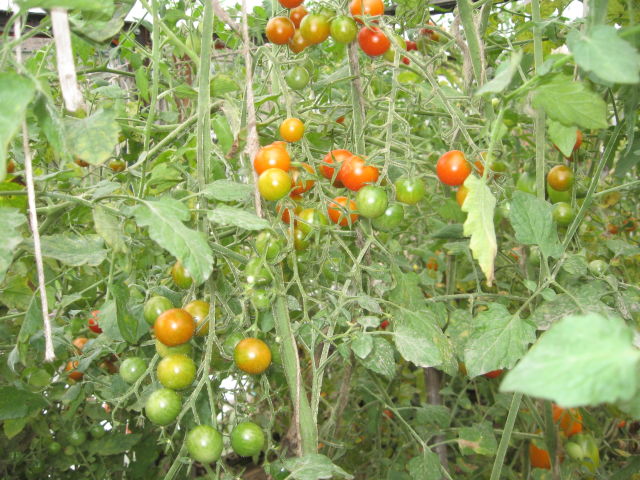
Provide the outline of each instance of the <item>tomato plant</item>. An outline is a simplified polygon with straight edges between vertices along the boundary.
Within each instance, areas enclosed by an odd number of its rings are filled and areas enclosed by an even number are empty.
[[[529,455],[531,466],[534,468],[547,469],[551,469],[551,461],[549,453],[546,449],[540,448],[536,446],[534,442],[529,443]]]
[[[563,192],[569,190],[573,184],[573,172],[567,166],[563,165],[556,165],[548,172],[547,179],[548,185],[552,188],[557,191]]]
[[[315,183],[313,179],[304,179],[305,177],[311,177],[315,175],[315,170],[309,164],[303,163],[301,165],[302,169],[292,167],[291,172],[293,187],[290,193],[290,197],[297,197],[308,191],[313,187]],[[303,171],[302,170],[306,171],[306,175]]]
[[[193,280],[188,270],[184,267],[180,261],[176,261],[171,269],[171,275],[176,286],[182,289],[187,289],[191,287]]]
[[[351,0],[349,4],[349,9],[350,13],[360,21],[359,17],[363,15],[376,16],[384,14],[384,5],[382,0]]]
[[[404,218],[404,208],[399,203],[393,203],[388,205],[383,214],[373,220],[372,224],[377,230],[386,231],[384,232],[392,231],[399,227]]]
[[[260,194],[265,200],[276,201],[284,197],[290,192],[292,185],[292,180],[288,173],[278,168],[269,168],[261,173],[258,180],[258,187]]]
[[[290,89],[296,90],[300,90],[307,86],[309,82],[310,78],[309,72],[305,68],[301,66],[294,66],[285,74],[285,80]]]
[[[328,225],[327,217],[319,210],[312,208],[302,209],[297,216],[298,221],[297,228],[306,234],[319,229],[324,226]]]

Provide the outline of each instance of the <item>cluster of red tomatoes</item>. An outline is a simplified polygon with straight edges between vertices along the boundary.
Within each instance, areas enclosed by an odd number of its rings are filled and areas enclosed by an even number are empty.
[[[272,43],[280,45],[288,45],[292,53],[299,53],[309,46],[321,43],[331,36],[334,41],[344,44],[350,43],[356,39],[364,53],[373,57],[384,55],[388,60],[393,61],[394,54],[390,40],[384,32],[378,27],[365,25],[358,28],[358,23],[363,24],[363,19],[373,17],[372,23],[376,23],[375,18],[384,14],[384,5],[382,0],[351,0],[349,7],[350,16],[346,15],[337,15],[332,11],[324,9],[316,13],[309,13],[302,4],[304,0],[278,0],[283,7],[290,9],[289,17],[279,16],[271,18],[267,24],[265,32],[267,39]],[[417,49],[415,42],[408,42],[397,36],[398,43],[407,50],[413,50]],[[405,56],[402,61],[408,65],[409,61]]]

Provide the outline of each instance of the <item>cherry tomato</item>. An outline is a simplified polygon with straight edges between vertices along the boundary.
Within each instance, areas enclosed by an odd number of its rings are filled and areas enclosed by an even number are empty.
[[[529,454],[531,466],[534,468],[549,469],[551,468],[551,461],[550,456],[547,450],[537,447],[532,441],[529,446]]]
[[[365,15],[376,16],[383,15],[384,11],[384,5],[382,0],[352,0],[349,4],[349,8],[351,15],[355,17],[361,24],[362,22],[359,17],[364,14]]]
[[[373,227],[381,231],[386,232],[394,230],[401,224],[404,218],[404,209],[402,205],[395,203],[388,206],[383,214],[372,221]]]
[[[303,136],[305,129],[304,123],[297,118],[286,118],[282,123],[279,128],[280,137],[284,140],[288,142],[296,142],[300,140]]]
[[[292,37],[293,37],[295,28],[293,22],[287,17],[280,16],[278,17],[274,17],[269,20],[266,26],[265,34],[269,42],[279,45],[287,44]]]
[[[269,269],[264,264],[262,259],[258,257],[253,257],[246,265],[244,271],[247,283],[250,285],[263,285],[271,283],[273,279],[273,277]]]
[[[193,336],[195,332],[196,324],[192,316],[185,310],[177,308],[173,308],[162,313],[156,320],[154,327],[155,335],[159,341],[168,346],[173,346],[182,344],[188,342]]]
[[[299,66],[294,66],[287,72],[285,76],[285,80],[288,86],[293,90],[300,90],[307,86],[309,82],[310,78],[309,72],[303,67]]]
[[[201,425],[194,428],[187,434],[186,441],[187,450],[191,458],[204,464],[209,464],[216,461],[220,458],[223,448],[223,438],[220,432],[208,425]]]
[[[78,337],[74,339],[72,343],[75,348],[76,348],[78,353],[82,351],[85,345],[88,341],[88,338],[84,337]]]
[[[396,180],[394,184],[396,191],[396,198],[399,202],[411,205],[415,205],[425,196],[426,192],[425,185],[421,178],[417,177],[401,177]]]
[[[552,404],[552,411],[554,422],[559,424],[559,427],[564,433],[568,437],[581,433],[583,429],[582,420],[582,416],[577,409],[570,409],[566,410],[556,404]]]
[[[127,164],[124,160],[118,159],[113,159],[115,160],[111,160],[108,164],[108,167],[113,171],[117,173],[121,172],[125,170],[127,166]]]
[[[62,447],[61,444],[55,441],[53,441],[47,445],[47,449],[52,455],[56,455],[62,451]]]
[[[258,189],[261,195],[265,200],[276,201],[287,195],[291,189],[292,185],[292,180],[288,173],[278,168],[269,168],[260,175],[258,181]]]
[[[328,215],[332,222],[341,226],[347,226],[354,223],[358,219],[358,214],[352,213],[346,213],[355,211],[357,207],[355,202],[343,196],[338,196],[328,205]]]
[[[83,372],[76,370],[78,366],[79,362],[77,361],[68,361],[65,367],[65,371],[69,372],[68,375],[69,378],[76,381],[80,381],[83,377]]]
[[[357,211],[364,217],[371,219],[379,217],[383,215],[388,205],[388,197],[386,192],[383,188],[371,185],[366,185],[358,191],[356,198]]]
[[[289,47],[292,52],[297,54],[301,52],[309,46],[309,42],[303,37],[299,29],[297,29],[289,42]]]
[[[381,29],[377,27],[370,28],[365,26],[361,28],[358,34],[358,42],[363,52],[372,57],[383,55],[390,47],[390,41]]]
[[[492,379],[496,378],[502,375],[503,371],[504,370],[500,369],[498,370],[490,371],[483,374],[483,376],[487,378]]]
[[[605,274],[609,267],[608,263],[600,259],[596,259],[591,261],[588,265],[589,272],[595,276],[602,276]]]
[[[176,261],[171,270],[171,275],[176,286],[183,289],[187,289],[191,287],[193,280],[188,270],[184,267],[180,261]]]
[[[196,365],[192,359],[182,354],[172,354],[162,359],[159,363],[157,369],[157,377],[160,383],[165,387],[174,390],[181,390],[190,386],[194,381],[196,374]]]
[[[572,206],[565,202],[560,202],[555,204],[554,204],[552,212],[553,218],[559,225],[564,226],[571,224],[575,217],[575,212]]]
[[[319,14],[308,14],[301,20],[300,27],[300,31],[304,39],[311,44],[319,44],[328,38],[330,31],[330,27],[329,22],[326,16]]]
[[[245,421],[235,426],[230,435],[231,445],[234,452],[243,457],[252,457],[260,453],[264,447],[265,443],[265,436],[262,430],[256,423]]]
[[[516,183],[516,189],[534,195],[536,194],[536,183],[535,178],[527,172],[524,172],[518,179]]]
[[[351,43],[356,38],[358,31],[356,23],[352,18],[345,15],[337,16],[331,21],[330,28],[330,36],[337,42],[345,44]]]
[[[344,162],[339,173],[340,179],[345,187],[353,191],[359,191],[365,184],[374,183],[378,180],[379,172],[377,168],[370,165],[366,165],[363,159],[354,155]]]
[[[296,29],[300,27],[300,23],[302,19],[309,13],[303,5],[300,5],[291,9],[289,13],[289,17],[293,23]]]
[[[425,265],[427,269],[434,271],[437,271],[438,269],[439,268],[437,259],[434,257],[430,257],[432,258],[429,258]]]
[[[11,174],[15,172],[16,166],[15,162],[11,159],[7,161],[6,168],[7,174]]]
[[[78,157],[75,157],[74,160],[75,163],[79,166],[84,168],[85,167],[89,167],[90,165],[89,163]]]
[[[328,166],[333,164],[340,165],[340,168],[337,174],[334,182],[334,186],[341,187],[342,183],[340,180],[340,170],[345,160],[350,159],[353,155],[350,151],[343,149],[337,149],[331,151],[324,156],[320,170],[323,176],[329,180],[333,179],[335,170],[334,167]]]
[[[73,446],[80,446],[84,444],[87,440],[87,436],[85,432],[84,431],[74,430],[69,433],[68,440],[69,444]]]
[[[302,208],[299,204],[298,200],[293,197],[291,198],[294,199],[294,206],[284,207],[281,205],[277,206],[276,210],[281,216],[282,221],[288,224],[290,224],[293,213],[294,218],[302,209]]]
[[[467,196],[469,191],[467,187],[463,185],[459,186],[456,192],[456,200],[460,207],[462,207]]]
[[[264,256],[268,260],[273,260],[279,255],[282,249],[282,242],[278,236],[278,235],[271,231],[265,230],[256,237],[255,244],[256,251],[260,256]]]
[[[144,317],[148,324],[152,325],[156,322],[157,317],[165,311],[170,309],[174,307],[170,300],[163,296],[153,296],[145,303],[143,311]]]
[[[99,334],[102,333],[102,329],[100,328],[96,318],[94,317],[93,317],[89,319],[87,323],[90,330],[94,332]]]
[[[569,190],[573,184],[574,178],[573,172],[567,166],[563,165],[555,165],[549,172],[547,176],[547,181],[550,187],[556,190],[561,192]]]
[[[196,324],[196,336],[206,336],[209,331],[209,322],[208,317],[210,309],[210,303],[200,300],[195,300],[183,307],[193,318]]]
[[[269,367],[272,358],[270,349],[266,343],[259,339],[255,338],[245,338],[238,343],[234,349],[234,360],[237,367],[244,372],[251,374],[259,374],[263,372]]]
[[[296,251],[302,251],[306,249],[309,245],[309,235],[298,228],[294,228],[293,235],[294,247]]]
[[[409,51],[416,51],[418,50],[417,43],[414,41],[407,40],[406,43],[406,50]]]
[[[566,202],[568,203],[571,202],[571,194],[570,190],[566,191],[560,191],[556,190],[547,183],[546,188],[549,199],[551,203]]]
[[[121,377],[126,383],[131,384],[135,383],[145,372],[147,368],[147,364],[142,358],[138,357],[128,357],[121,363],[119,373]]]
[[[436,172],[440,181],[450,186],[458,186],[464,183],[464,182],[471,172],[471,165],[466,159],[463,152],[456,150],[452,150],[441,156],[437,162],[436,167]]]
[[[89,432],[92,438],[97,439],[103,438],[106,434],[106,432],[103,426],[99,424],[95,425],[90,428]]]
[[[306,234],[310,233],[312,230],[316,230],[321,226],[325,226],[329,224],[326,216],[318,210],[311,208],[302,210],[299,214],[297,218],[298,218],[297,228]]]
[[[160,426],[165,426],[173,422],[177,417],[180,412],[182,406],[182,402],[179,394],[172,390],[166,388],[162,388],[153,392],[148,398],[145,405],[145,412],[148,419],[153,423]]]
[[[164,345],[163,343],[158,340],[156,340],[155,344],[157,352],[162,359],[170,355],[175,354],[181,354],[191,356],[193,348],[190,343],[184,343],[179,345],[171,346]]]
[[[298,197],[312,188],[315,183],[314,180],[310,179],[305,180],[302,178],[303,174],[300,169],[296,168],[292,168],[291,173],[293,184],[293,188],[290,194],[291,197]],[[315,170],[309,165],[305,163],[300,164],[305,171],[311,176],[315,175]]]
[[[581,434],[576,435],[565,445],[565,449],[570,457],[577,460],[591,472],[595,472],[600,465],[600,457],[598,447],[595,438],[590,434],[581,433]]]
[[[297,7],[301,5],[302,4],[304,0],[278,0],[281,6],[288,9],[292,9]]]
[[[271,144],[263,147],[259,150],[254,159],[254,168],[257,174],[260,175],[269,168],[276,168],[286,172],[290,169],[290,156],[286,149],[278,145]]]

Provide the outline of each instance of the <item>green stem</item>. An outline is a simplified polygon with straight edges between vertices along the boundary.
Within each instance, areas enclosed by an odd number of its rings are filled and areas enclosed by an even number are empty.
[[[506,453],[510,440],[519,409],[523,394],[518,392],[519,393],[514,393],[512,399],[504,429],[504,432],[501,438],[498,448],[491,475],[490,480],[499,480]]]
[[[349,71],[352,78],[351,83],[351,88],[353,104],[352,114],[353,116],[353,136],[355,153],[359,155],[364,155],[366,151],[364,136],[365,106],[360,77],[360,71],[358,59],[358,51],[354,41],[348,45]]]
[[[211,1],[205,1],[204,3],[202,40],[199,73],[199,84],[197,112],[198,119],[197,124],[197,172],[199,189],[202,191],[207,182],[208,178],[211,149],[210,83],[210,60],[212,44],[213,26],[213,9]]]
[[[544,174],[545,166],[545,112],[541,109],[537,109],[534,118],[535,139],[536,153],[536,191],[539,199],[544,200],[545,194],[545,178]],[[541,16],[539,0],[532,0],[531,4],[532,12],[532,18],[534,23],[533,32],[534,56],[536,74],[543,64],[543,56],[541,30]]]
[[[480,42],[480,38],[474,21],[473,14],[474,7],[469,0],[459,0],[457,3],[461,21],[465,33],[473,70],[478,86],[483,85],[483,56]]]

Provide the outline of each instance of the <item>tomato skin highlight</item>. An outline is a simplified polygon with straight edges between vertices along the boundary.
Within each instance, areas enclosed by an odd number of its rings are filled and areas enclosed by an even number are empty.
[[[296,142],[300,140],[304,135],[305,127],[303,122],[297,118],[286,118],[282,123],[279,128],[280,137],[284,140],[288,142]]]
[[[237,367],[244,372],[255,375],[262,373],[268,368],[271,363],[272,357],[270,349],[266,343],[259,339],[255,338],[245,338],[238,343],[234,349],[234,360]]]
[[[333,199],[333,200],[329,205],[327,210],[330,220],[334,223],[344,227],[354,223],[358,218],[358,214],[352,213],[345,214],[345,210],[352,212],[356,210],[357,206],[355,202],[343,196],[340,196]]]
[[[466,159],[463,152],[457,150],[453,150],[446,153],[439,158],[436,165],[436,173],[441,182],[450,186],[458,186],[463,184],[467,177],[471,174],[472,168],[470,164]]]
[[[186,343],[192,338],[195,332],[196,324],[192,316],[186,311],[182,309],[174,308],[162,313],[156,320],[154,327],[156,338],[165,345],[170,346],[174,346]]]
[[[182,406],[182,402],[179,394],[172,390],[166,388],[162,388],[153,392],[148,398],[145,404],[145,412],[148,419],[153,423],[160,426],[166,426],[173,422],[177,417],[180,412]]]
[[[391,44],[390,41],[381,29],[377,27],[370,28],[365,26],[361,28],[358,34],[358,42],[363,52],[371,57],[375,57],[383,55],[389,49]]]
[[[259,454],[264,447],[265,441],[265,436],[263,431],[256,423],[245,421],[235,426],[230,435],[231,445],[234,451],[239,455],[243,457],[251,457]]]
[[[266,26],[265,33],[269,42],[279,45],[287,44],[294,34],[295,28],[293,22],[287,17],[279,16],[281,17],[274,17],[269,20]]]
[[[191,458],[201,463],[208,464],[217,461],[221,456],[223,448],[223,438],[220,432],[208,425],[199,425],[191,430],[187,435],[186,440],[187,450]]]
[[[287,172],[277,168],[269,168],[260,175],[258,181],[258,189],[261,195],[265,200],[276,201],[284,197],[290,192],[292,185],[291,178]]]
[[[289,171],[291,162],[290,155],[286,150],[287,149],[275,144],[271,144],[263,147],[259,150],[254,159],[254,169],[259,176],[265,171],[271,168],[276,168],[285,171]]]

